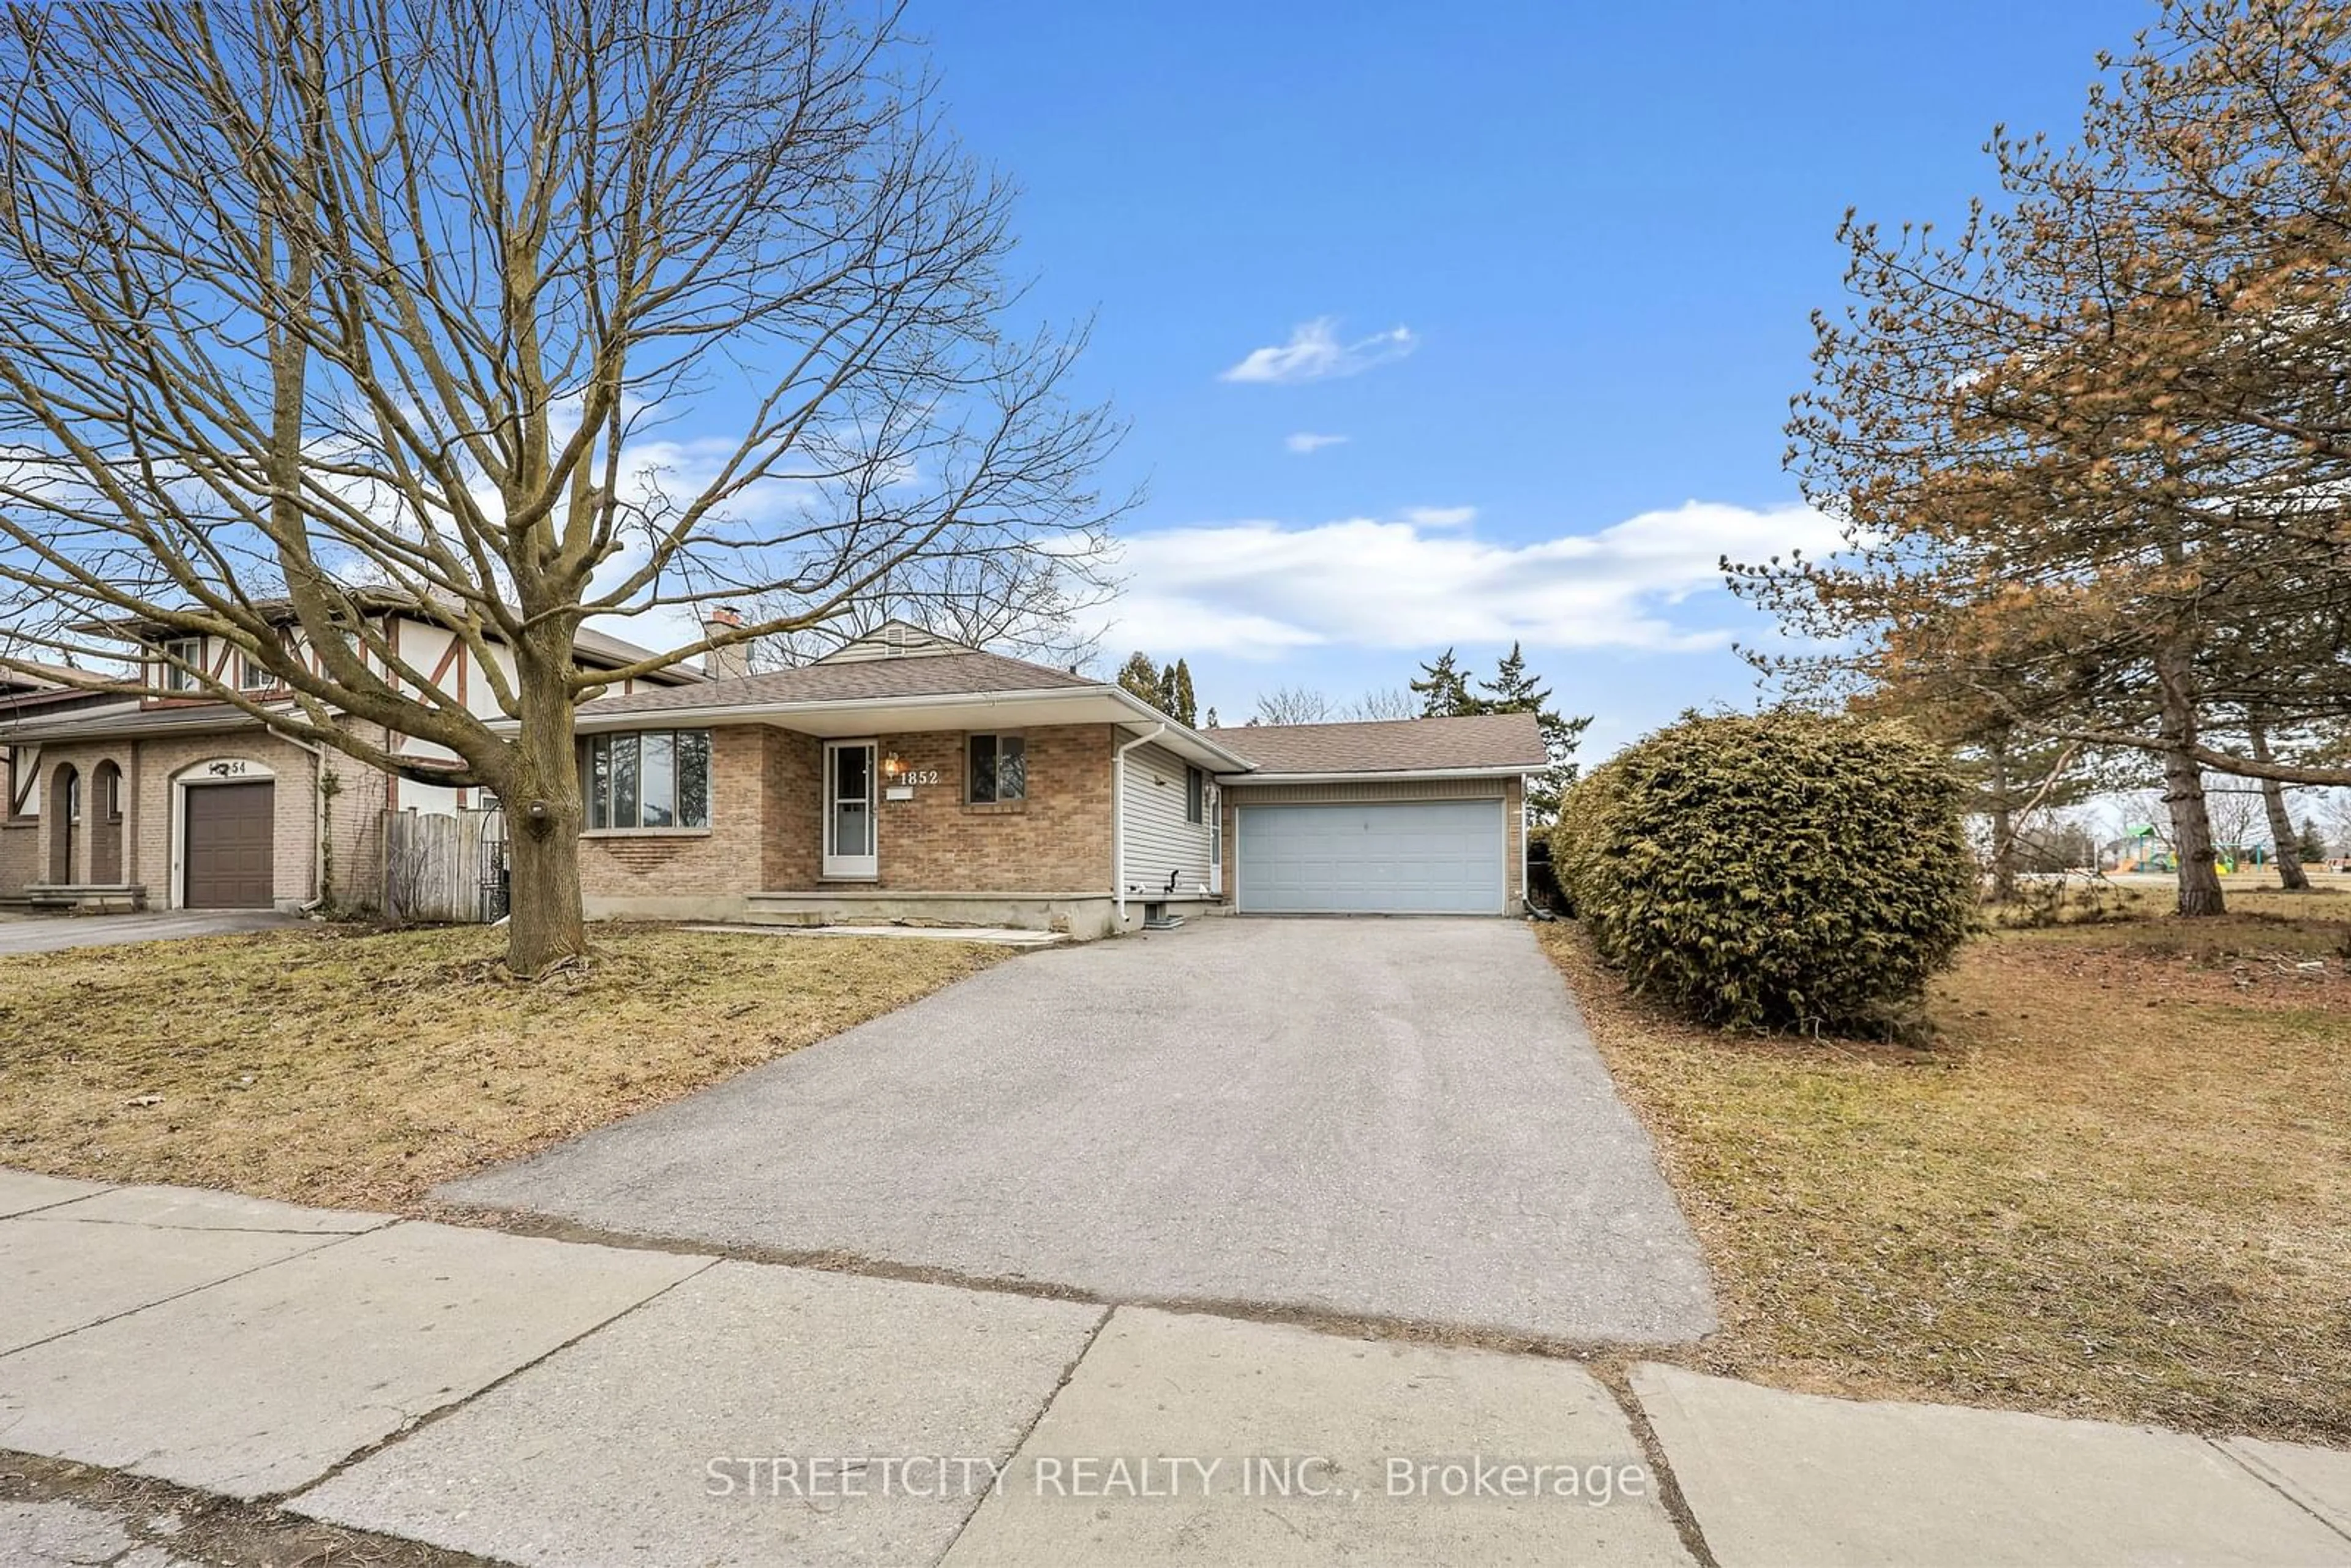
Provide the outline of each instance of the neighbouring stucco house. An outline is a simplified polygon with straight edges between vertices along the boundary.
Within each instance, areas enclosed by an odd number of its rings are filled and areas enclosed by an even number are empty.
[[[141,694],[42,687],[0,701],[0,772],[7,790],[0,827],[0,901],[72,909],[374,906],[379,897],[385,812],[447,813],[479,803],[479,793],[392,776],[330,748],[281,737],[246,712],[207,693],[185,667],[197,669],[265,706],[293,701],[270,674],[219,639],[174,636],[157,627],[127,622],[89,629],[120,638],[143,670]],[[402,663],[486,718],[499,710],[472,647],[400,595],[360,591],[353,599]],[[616,668],[648,656],[643,648],[583,631],[576,653],[583,668]],[[389,749],[429,767],[437,748],[406,737],[388,737]],[[704,671],[684,668],[623,685],[625,689],[704,681]],[[277,606],[289,652],[309,660],[289,606]],[[504,663],[505,649],[492,641],[488,655]]]
[[[912,626],[891,624],[819,662],[784,671],[604,697],[579,712],[588,808],[581,879],[590,915],[820,924],[908,918],[1049,926],[1092,937],[1185,912],[1513,914],[1523,901],[1523,779],[1547,762],[1533,715],[1197,731],[1176,722],[1116,685],[945,641]]]
[[[679,670],[583,705],[576,719],[587,815],[580,861],[590,915],[821,924],[894,919],[1030,925],[1094,937],[1186,913],[1510,915],[1523,906],[1523,779],[1546,761],[1532,715],[1203,730],[1184,726],[1113,683],[954,643],[893,622],[817,662],[766,674]],[[411,782],[276,736],[228,704],[190,697],[120,697],[0,727],[13,763],[11,821],[36,848],[32,898],[88,907],[375,904],[386,813],[465,810],[468,792]],[[383,606],[403,661],[491,716],[486,683],[467,678],[465,647],[436,626]],[[632,645],[583,632],[582,664],[641,658]],[[214,649],[184,648],[180,661],[213,660]]]

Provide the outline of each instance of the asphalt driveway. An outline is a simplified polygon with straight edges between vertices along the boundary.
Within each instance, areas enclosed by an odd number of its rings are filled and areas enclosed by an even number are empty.
[[[437,1192],[450,1201],[556,1216],[610,1231],[879,1261],[1009,1283],[1067,1287],[1113,1301],[1228,1304],[1498,1330],[1571,1341],[1667,1341],[1698,1336],[1715,1324],[1706,1271],[1644,1134],[1614,1092],[1561,979],[1521,925],[1496,920],[1229,920],[1021,956],[892,1014],[677,1103]]]
[[[217,911],[162,911],[110,915],[0,915],[0,956],[59,951],[76,947],[120,945],[197,936],[241,934],[286,924],[295,918],[270,911],[221,910]]]

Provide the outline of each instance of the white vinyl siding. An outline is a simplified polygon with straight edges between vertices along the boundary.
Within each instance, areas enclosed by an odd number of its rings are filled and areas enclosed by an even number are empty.
[[[1211,834],[1208,823],[1186,821],[1186,763],[1158,747],[1142,747],[1126,754],[1121,810],[1124,825],[1125,883],[1129,896],[1166,895],[1174,876],[1173,896],[1202,896],[1207,891],[1211,853]]]

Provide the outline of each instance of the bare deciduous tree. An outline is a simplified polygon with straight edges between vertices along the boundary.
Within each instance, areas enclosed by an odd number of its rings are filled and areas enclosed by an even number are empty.
[[[947,136],[887,12],[875,21],[749,0],[303,1],[215,10],[159,4],[13,8],[0,29],[0,579],[19,646],[89,664],[118,653],[78,628],[99,617],[224,640],[292,691],[290,706],[268,706],[194,670],[202,688],[294,737],[404,772],[384,732],[437,743],[459,760],[434,781],[493,789],[515,814],[511,966],[530,974],[582,949],[573,710],[606,687],[731,643],[797,635],[893,603],[993,630],[1047,622],[1112,515],[1089,481],[1116,430],[1062,395],[1077,338],[1007,332],[1009,192]],[[468,645],[505,720],[482,718],[402,659],[353,600],[357,588],[396,592]],[[616,670],[582,671],[572,641],[590,617],[654,612],[682,622],[712,602],[755,606],[744,623]],[[290,603],[305,657],[265,602]]]
[[[1332,706],[1325,693],[1309,687],[1282,685],[1259,695],[1252,723],[1266,725],[1313,724],[1331,721],[1333,717]]]
[[[1345,719],[1363,721],[1390,721],[1414,718],[1420,716],[1420,705],[1409,691],[1400,688],[1386,688],[1368,691],[1341,710],[1340,716]]]

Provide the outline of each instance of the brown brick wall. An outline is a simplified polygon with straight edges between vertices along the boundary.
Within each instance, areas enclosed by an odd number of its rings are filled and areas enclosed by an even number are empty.
[[[762,890],[804,890],[815,887],[820,866],[821,743],[817,737],[791,731],[767,728],[766,770],[763,787],[768,828],[762,858]]]
[[[37,818],[0,821],[0,901],[20,897],[26,883],[42,879],[37,862],[44,837]]]
[[[1027,799],[1021,802],[974,805],[965,803],[966,732],[928,732],[883,737],[880,756],[896,755],[912,773],[936,769],[940,782],[916,786],[914,799],[882,802],[877,838],[880,880],[869,884],[884,890],[1046,893],[1103,893],[1112,883],[1111,726],[1091,725],[1026,729]]]
[[[768,732],[763,726],[722,727],[712,731],[711,827],[706,830],[589,832],[580,844],[582,894],[590,900],[723,895],[760,890],[763,885],[768,799]]]

